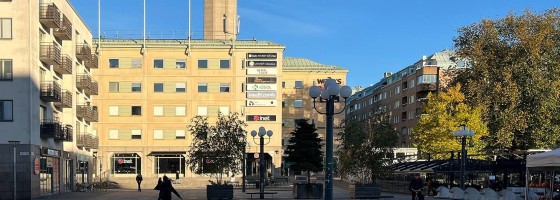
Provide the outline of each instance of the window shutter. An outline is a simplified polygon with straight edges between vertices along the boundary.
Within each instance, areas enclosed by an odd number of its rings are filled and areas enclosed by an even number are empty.
[[[119,139],[119,131],[117,130],[110,130],[109,133],[109,139]]]
[[[129,69],[132,68],[132,59],[130,58],[119,58],[119,68],[125,69]]]
[[[173,83],[169,82],[165,82],[164,85],[164,92],[168,93],[175,92],[176,90],[175,86],[177,86]]]
[[[163,116],[164,111],[163,106],[154,106],[154,116]]]
[[[164,59],[164,69],[176,69],[176,59]]]
[[[109,109],[109,115],[112,116],[118,116],[119,114],[119,106],[110,106]]]
[[[132,83],[130,82],[120,82],[119,85],[119,92],[130,92],[132,91],[131,86],[132,88]]]
[[[119,106],[118,110],[119,112],[119,116],[131,116],[132,114],[132,107],[130,106]]]
[[[175,106],[164,106],[164,113],[163,111],[164,116],[168,117],[173,116],[175,116]]]
[[[163,130],[154,130],[154,139],[156,139],[160,140],[164,138],[163,135],[164,131],[163,133]]]
[[[208,83],[208,92],[211,93],[219,93],[220,91],[220,83]]]
[[[185,116],[186,114],[186,110],[185,106],[176,106],[175,109],[175,116]],[[229,111],[229,108],[228,109]]]
[[[177,137],[175,136],[176,134],[175,130],[164,130],[164,139],[167,140],[173,140]]]
[[[220,63],[220,59],[209,59],[208,62],[208,69],[220,69],[219,65]]]
[[[219,112],[226,116],[229,115],[230,109],[230,107],[226,106],[223,106],[219,107]]]
[[[119,130],[119,134],[118,134],[120,139],[131,139],[131,136],[132,130]]]
[[[209,106],[208,109],[208,116],[209,116],[213,117],[218,116],[219,106]]]

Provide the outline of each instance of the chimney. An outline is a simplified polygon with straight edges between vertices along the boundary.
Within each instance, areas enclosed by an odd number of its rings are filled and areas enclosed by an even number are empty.
[[[237,0],[204,0],[204,40],[236,40],[238,26],[237,25],[238,21],[237,10]]]

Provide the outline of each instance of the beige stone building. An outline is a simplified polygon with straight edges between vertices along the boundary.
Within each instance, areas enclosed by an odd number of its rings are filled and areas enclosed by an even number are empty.
[[[72,191],[76,183],[91,181],[95,163],[95,152],[97,141],[92,133],[92,125],[97,119],[97,112],[91,98],[98,93],[96,83],[92,78],[91,69],[97,68],[97,56],[91,52],[92,34],[70,3],[66,0],[21,1],[1,0],[0,5],[0,67],[0,156],[0,186],[0,200],[13,198],[14,183],[13,179],[17,180],[17,199],[26,199]],[[16,152],[16,177],[14,177],[13,148]]]

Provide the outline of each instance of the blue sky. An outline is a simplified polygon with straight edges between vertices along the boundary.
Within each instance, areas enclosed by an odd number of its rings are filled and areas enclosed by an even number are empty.
[[[558,1],[549,0],[414,0],[267,0],[238,0],[238,14],[241,20],[241,25],[239,39],[252,39],[273,41],[286,46],[285,57],[304,57],[324,64],[340,66],[349,69],[347,80],[349,86],[367,86],[378,81],[386,71],[395,72],[417,61],[424,55],[430,55],[438,51],[453,48],[453,40],[459,28],[486,19],[496,19],[501,18],[512,12],[520,14],[527,9],[539,13],[558,5]],[[188,14],[188,0],[147,0],[147,29],[153,35],[164,35],[169,38],[175,33],[176,38],[186,38]],[[101,31],[112,38],[118,29],[120,36],[126,35],[141,36],[142,24],[142,0],[101,0]],[[97,0],[70,0],[93,32],[97,36]],[[191,27],[195,39],[202,38],[203,0],[192,0]]]

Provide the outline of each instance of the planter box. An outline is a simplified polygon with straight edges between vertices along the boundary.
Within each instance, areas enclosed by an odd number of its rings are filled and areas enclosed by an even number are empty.
[[[323,197],[323,184],[320,184],[316,183],[314,184],[294,184],[293,191],[293,197],[297,199],[322,199]]]
[[[207,199],[233,199],[233,185],[207,185]]]
[[[355,198],[359,199],[364,198],[369,198],[382,195],[381,194],[381,186],[376,184],[353,184],[349,185],[349,192],[350,198]]]

